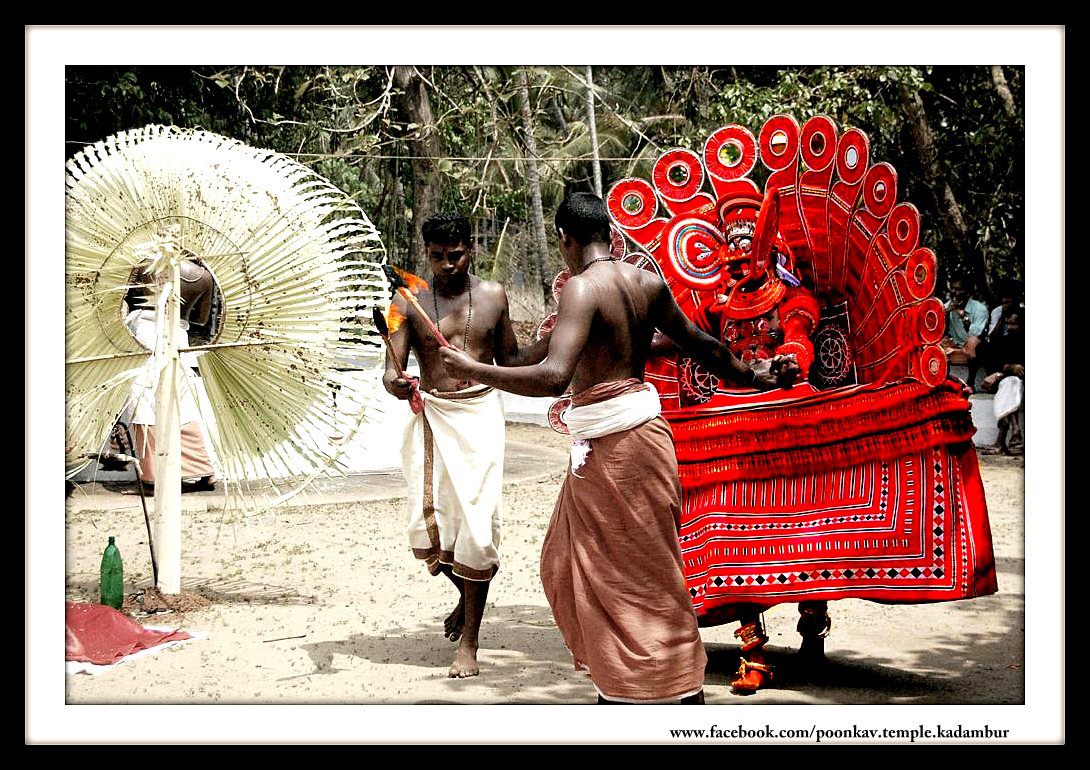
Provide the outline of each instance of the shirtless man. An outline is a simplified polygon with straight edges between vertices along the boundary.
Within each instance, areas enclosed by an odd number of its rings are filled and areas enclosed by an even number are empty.
[[[566,419],[574,441],[571,466],[541,551],[542,580],[553,614],[578,667],[588,669],[602,703],[703,702],[704,652],[684,578],[676,528],[680,512],[680,489],[670,427],[659,414],[659,399],[653,387],[642,380],[654,333],[657,328],[715,373],[732,382],[764,388],[792,382],[800,372],[792,357],[776,357],[760,372],[744,364],[714,338],[698,330],[679,309],[666,284],[656,275],[621,262],[611,255],[609,220],[604,201],[584,192],[567,197],[554,217],[561,253],[573,276],[565,286],[544,362],[509,368],[490,365],[451,348],[438,351],[450,374],[528,396],[560,395],[570,384],[574,395]]]
[[[398,296],[393,304],[406,319],[391,338],[393,352],[403,370],[412,348],[422,371],[419,383],[425,405],[423,413],[412,418],[405,433],[402,467],[409,487],[409,540],[415,556],[425,561],[431,574],[445,574],[459,591],[459,601],[444,623],[444,636],[460,643],[448,676],[460,678],[478,675],[479,632],[490,581],[498,569],[505,422],[498,392],[470,378],[451,374],[440,359],[440,345],[417,313]],[[511,324],[506,293],[501,284],[482,280],[469,273],[472,249],[468,219],[452,215],[438,215],[423,222],[422,233],[432,275],[430,289],[421,290],[416,299],[449,342],[471,361],[515,365],[540,360],[548,346],[544,341],[520,352]],[[413,383],[400,377],[389,354],[383,384],[398,399],[410,399]]]

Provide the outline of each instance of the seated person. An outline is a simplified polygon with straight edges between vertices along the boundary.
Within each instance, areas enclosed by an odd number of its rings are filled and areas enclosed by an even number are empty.
[[[988,454],[1012,454],[1011,445],[1023,443],[1019,434],[1016,416],[1022,405],[1022,395],[1025,370],[1024,309],[1013,304],[1003,314],[994,337],[989,343],[982,363],[988,374],[982,382],[982,389],[996,394],[993,405],[997,422],[998,434],[996,444],[981,451]],[[1008,443],[1008,431],[1012,434]]]
[[[984,304],[971,298],[971,288],[966,280],[957,278],[951,281],[950,290],[951,298],[946,306],[947,314],[947,337],[943,339],[942,346],[951,365],[964,365],[969,367],[969,387],[974,388],[976,374],[979,368],[977,349],[985,335],[989,317],[988,310]]]
[[[995,335],[995,331],[1000,325],[1000,321],[1006,310],[1012,307],[1024,308],[1023,296],[1021,282],[1010,279],[1004,279],[999,281],[996,289],[1000,304],[993,308],[990,314],[990,320],[987,333],[990,338]],[[1000,329],[1000,333],[1004,333],[1005,329]]]

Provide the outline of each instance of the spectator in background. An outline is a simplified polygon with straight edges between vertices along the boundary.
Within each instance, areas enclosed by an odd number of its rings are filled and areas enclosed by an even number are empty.
[[[982,362],[988,374],[981,384],[985,391],[996,393],[993,406],[997,421],[998,435],[996,444],[983,450],[987,454],[1013,454],[1012,445],[1018,445],[1017,453],[1022,453],[1024,442],[1019,431],[1016,416],[1022,405],[1025,368],[1024,308],[1011,304],[1002,314],[994,336],[989,342]],[[1008,443],[1008,431],[1011,437]]]
[[[1005,334],[1007,330],[999,325],[1005,311],[1013,307],[1024,308],[1024,305],[1021,282],[1011,279],[1002,279],[997,286],[997,295],[1001,303],[991,310],[988,332],[989,338],[996,336],[996,328],[1000,328],[999,334]]]
[[[965,279],[957,278],[950,283],[950,299],[946,305],[947,317],[947,335],[942,342],[942,346],[947,355],[949,363],[955,365],[964,365],[969,367],[969,379],[968,384],[972,389],[979,366],[977,358],[981,340],[985,337],[989,318],[989,312],[984,304],[971,298],[972,288]]]
[[[182,492],[213,491],[217,480],[208,445],[207,432],[194,395],[193,377],[199,376],[196,354],[190,352],[180,354],[184,377],[188,380],[179,390]],[[135,380],[129,403],[135,448],[139,461],[139,483],[149,492],[154,489],[156,447],[163,445],[154,428],[156,421],[156,397],[159,379],[157,372],[147,371]],[[189,347],[192,326],[207,327],[211,324],[214,295],[217,290],[213,274],[200,258],[186,251],[187,258],[180,262],[180,311],[178,335],[178,347]],[[125,324],[136,340],[148,350],[154,350],[157,341],[155,304],[159,295],[156,285],[166,279],[166,274],[152,272],[150,263],[142,263],[134,269],[124,301]]]

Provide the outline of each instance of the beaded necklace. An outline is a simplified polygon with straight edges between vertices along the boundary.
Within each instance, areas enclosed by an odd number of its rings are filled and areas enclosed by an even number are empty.
[[[618,258],[614,256],[607,256],[593,259],[584,264],[582,268],[584,270],[588,268],[591,265],[597,262],[618,261]]]
[[[469,275],[466,273],[466,286],[468,294],[468,309],[466,325],[463,340],[463,352],[466,352],[468,343],[473,306],[472,293],[472,284]],[[437,298],[438,292],[434,288],[432,292],[434,306],[436,317],[436,326],[438,326],[440,318]]]

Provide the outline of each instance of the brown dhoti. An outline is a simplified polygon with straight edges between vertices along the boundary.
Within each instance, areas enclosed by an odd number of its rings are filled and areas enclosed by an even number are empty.
[[[183,480],[214,476],[215,472],[206,448],[204,435],[199,422],[188,422],[181,427],[181,476]],[[132,424],[135,448],[140,464],[140,477],[143,482],[155,483],[155,469],[154,464],[156,443],[155,438],[155,425]]]
[[[599,692],[611,700],[661,701],[678,699],[702,690],[706,658],[691,600],[686,590],[677,535],[680,489],[670,426],[658,416],[640,426],[591,440],[592,452],[576,474],[568,470],[542,550],[540,576],[556,622],[578,666],[586,667]]]

